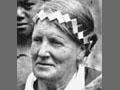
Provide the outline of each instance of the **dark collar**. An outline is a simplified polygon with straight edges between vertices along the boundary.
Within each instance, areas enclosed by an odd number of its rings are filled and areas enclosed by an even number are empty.
[[[91,68],[87,67],[85,67],[85,85],[87,85],[97,77],[101,74],[101,72]]]

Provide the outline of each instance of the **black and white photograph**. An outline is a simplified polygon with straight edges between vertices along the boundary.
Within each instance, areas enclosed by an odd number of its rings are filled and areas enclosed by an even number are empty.
[[[17,90],[103,90],[102,87],[102,0],[17,0]]]

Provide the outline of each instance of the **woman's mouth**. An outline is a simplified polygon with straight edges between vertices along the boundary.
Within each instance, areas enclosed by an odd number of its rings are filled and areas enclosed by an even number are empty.
[[[44,71],[48,70],[47,71],[55,67],[53,66],[55,65],[47,63],[43,63],[39,62],[40,63],[36,63],[36,68],[39,70]]]
[[[39,62],[35,64],[42,67],[50,67],[50,66],[54,67],[56,65],[49,63],[45,63]]]

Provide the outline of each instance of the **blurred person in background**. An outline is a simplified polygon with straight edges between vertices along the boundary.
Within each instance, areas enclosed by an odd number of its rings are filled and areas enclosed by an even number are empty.
[[[17,45],[20,46],[25,46],[28,42],[29,38],[30,39],[33,26],[31,18],[30,12],[32,8],[35,4],[36,3],[29,1],[31,0],[17,0]]]
[[[33,8],[33,6],[34,8],[38,0],[17,0],[17,90],[22,90],[24,89],[24,85],[26,81],[26,79],[28,75],[32,70],[31,69],[31,59],[29,57],[29,48],[31,41],[31,36],[33,28],[33,26],[31,16],[32,16],[31,12]]]

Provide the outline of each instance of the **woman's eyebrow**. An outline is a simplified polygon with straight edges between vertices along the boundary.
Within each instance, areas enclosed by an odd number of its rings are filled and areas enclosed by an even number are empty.
[[[50,37],[58,37],[64,40],[65,40],[62,36],[52,33],[51,32]]]

